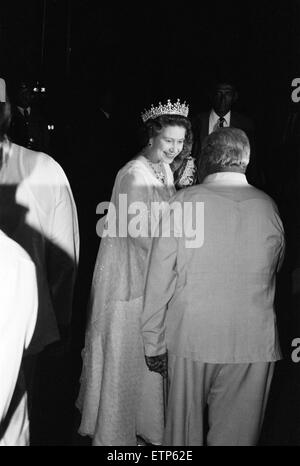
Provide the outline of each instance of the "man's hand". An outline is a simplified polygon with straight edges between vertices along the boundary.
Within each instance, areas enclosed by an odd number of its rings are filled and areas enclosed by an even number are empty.
[[[167,352],[163,354],[156,356],[145,356],[146,363],[150,371],[158,372],[160,374],[165,378],[167,377],[167,373],[168,361]]]

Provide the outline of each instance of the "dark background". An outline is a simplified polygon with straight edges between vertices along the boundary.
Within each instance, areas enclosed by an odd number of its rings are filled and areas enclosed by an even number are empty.
[[[291,102],[291,80],[300,75],[300,1],[294,0],[272,2],[256,0],[249,2],[230,1],[202,2],[161,2],[157,4],[140,2],[136,5],[130,2],[94,2],[87,0],[32,0],[25,2],[12,0],[2,7],[0,22],[0,73],[10,84],[22,76],[46,86],[47,93],[43,98],[48,120],[56,128],[51,133],[51,153],[65,168],[72,184],[78,185],[78,178],[82,176],[80,141],[93,137],[91,123],[97,122],[102,91],[109,87],[113,93],[115,129],[113,137],[116,148],[109,164],[113,174],[124,162],[131,158],[136,150],[135,131],[141,111],[151,103],[166,98],[185,98],[190,104],[190,116],[208,107],[208,86],[215,78],[232,80],[238,88],[239,98],[235,108],[251,116],[256,124],[259,151],[262,162],[267,168],[271,193],[276,197],[276,169],[273,162],[283,156],[277,154],[289,114],[296,105]],[[99,157],[99,171],[107,161],[104,154],[97,152],[97,142],[92,143],[93,157]],[[264,137],[268,133],[276,134],[276,138]]]
[[[190,2],[161,2],[157,4],[142,2],[135,6],[131,3],[93,2],[86,0],[32,0],[25,2],[12,0],[2,7],[0,23],[0,73],[10,81],[21,74],[46,84],[49,110],[53,118],[66,125],[75,105],[91,100],[97,105],[97,97],[102,88],[109,84],[114,90],[117,109],[121,112],[124,124],[128,118],[143,109],[144,104],[164,96],[180,96],[189,100],[193,112],[208,106],[206,87],[216,75],[227,76],[235,81],[240,92],[239,107],[258,119],[274,117],[282,119],[283,110],[290,105],[291,79],[300,75],[300,30],[299,26],[300,6],[297,0],[275,2],[263,1],[241,2],[236,1],[216,2],[197,2],[197,7]]]
[[[195,2],[161,2],[157,4],[140,2],[136,5],[130,2],[94,2],[87,0],[32,0],[25,2],[12,0],[2,7],[0,22],[0,74],[10,83],[21,75],[45,85],[47,92],[44,98],[49,122],[56,128],[51,134],[53,156],[61,162],[73,182],[77,183],[76,163],[80,157],[74,146],[80,127],[80,138],[89,138],[90,122],[96,120],[102,91],[109,86],[114,96],[115,131],[114,138],[120,143],[111,163],[117,168],[130,158],[136,149],[134,133],[140,112],[151,103],[164,98],[183,98],[190,103],[190,116],[208,107],[207,88],[214,78],[229,79],[236,83],[239,93],[237,108],[255,119],[258,135],[262,140],[260,147],[264,163],[268,164],[270,155],[274,160],[272,143],[267,143],[263,132],[272,130],[281,138],[291,106],[291,80],[300,75],[300,5],[298,0],[241,2],[237,1]],[[101,154],[98,161],[105,164],[105,155]]]
[[[73,329],[73,349],[69,382],[73,383],[73,390],[61,388],[64,395],[69,394],[69,409],[64,411],[62,398],[57,406],[68,417],[68,423],[61,422],[47,410],[41,419],[38,415],[35,425],[43,421],[44,428],[37,443],[46,444],[81,443],[76,432],[78,419],[73,407],[77,393],[80,370],[80,351],[83,345],[86,307],[97,242],[94,232],[96,223],[95,206],[103,199],[102,182],[112,188],[115,172],[135,154],[135,130],[139,114],[146,106],[163,98],[182,98],[189,102],[192,115],[208,107],[207,88],[214,78],[234,80],[239,92],[237,109],[251,116],[256,124],[258,153],[267,172],[267,190],[278,202],[284,218],[289,218],[285,209],[288,201],[282,197],[282,184],[289,184],[289,177],[295,167],[289,154],[283,150],[284,134],[289,115],[293,112],[299,114],[299,105],[291,101],[291,80],[300,76],[300,4],[298,0],[272,1],[180,2],[140,2],[134,6],[132,2],[93,2],[86,0],[11,0],[1,7],[0,28],[0,76],[5,78],[8,85],[21,76],[46,86],[46,94],[43,99],[48,120],[55,128],[51,135],[52,156],[62,165],[70,181],[78,209],[81,234],[81,264],[75,302]],[[265,444],[282,445],[300,444],[300,376],[298,365],[290,362],[291,303],[287,297],[288,281],[284,278],[280,300],[279,321],[285,358],[278,366],[275,376],[261,442]],[[108,87],[113,91],[115,124],[112,145],[117,141],[118,150],[109,155],[101,150],[101,140],[98,140],[97,123],[101,93]],[[91,205],[91,184],[99,190]],[[293,329],[293,336],[300,336],[298,323]],[[44,381],[44,391],[48,384]]]

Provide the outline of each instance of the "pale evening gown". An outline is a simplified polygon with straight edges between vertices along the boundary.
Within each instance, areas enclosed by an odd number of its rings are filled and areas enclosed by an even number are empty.
[[[93,445],[136,445],[136,434],[141,436],[147,441],[159,445],[162,441],[164,421],[163,380],[160,374],[149,371],[145,363],[144,352],[140,329],[140,318],[143,302],[144,277],[147,254],[151,238],[140,238],[126,237],[102,238],[95,267],[91,293],[89,315],[83,354],[83,367],[81,377],[81,385],[77,405],[82,412],[79,434],[93,436]],[[127,163],[118,173],[114,185],[111,202],[118,206],[119,193],[128,193],[128,205],[134,201],[144,201],[147,205],[149,218],[150,201],[168,201],[175,192],[172,172],[168,164],[164,164],[167,177],[166,185],[156,178],[145,157],[141,155]]]

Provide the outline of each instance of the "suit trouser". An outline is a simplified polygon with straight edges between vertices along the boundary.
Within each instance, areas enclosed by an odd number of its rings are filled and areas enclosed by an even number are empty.
[[[206,441],[207,445],[230,445],[234,446],[243,445],[255,445],[259,437],[274,369],[274,363],[259,362],[250,364],[217,364],[205,363],[175,356],[169,353],[169,395],[164,445],[180,445],[184,446],[203,445],[203,414],[207,403],[208,407],[208,421],[209,427]]]

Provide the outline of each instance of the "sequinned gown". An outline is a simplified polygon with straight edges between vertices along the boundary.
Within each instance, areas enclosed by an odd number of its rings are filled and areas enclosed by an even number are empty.
[[[146,440],[159,445],[162,441],[164,422],[163,395],[162,377],[158,374],[149,371],[145,363],[143,347],[140,330],[140,318],[143,302],[144,277],[147,254],[151,238],[136,238],[128,237],[102,237],[95,268],[91,293],[89,315],[83,357],[83,367],[81,377],[81,385],[77,405],[82,412],[82,417],[79,434],[93,436],[93,445],[136,445],[136,434],[140,435]],[[157,179],[146,159],[141,155],[126,164],[118,173],[114,185],[111,202],[116,206],[117,223],[121,221],[123,204],[120,209],[119,194],[127,194],[128,205],[135,201],[145,202],[147,210],[142,218],[142,222],[148,222],[150,215],[150,202],[168,201],[175,192],[172,172],[168,164],[164,164],[167,176],[166,185]]]

